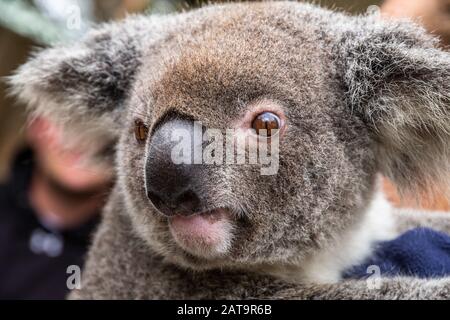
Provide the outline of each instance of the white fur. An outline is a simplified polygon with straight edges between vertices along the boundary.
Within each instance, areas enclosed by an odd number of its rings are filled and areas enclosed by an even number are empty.
[[[300,275],[302,281],[318,283],[334,283],[339,281],[343,271],[352,266],[363,262],[371,253],[375,242],[393,239],[396,235],[395,228],[395,221],[392,215],[393,209],[390,203],[386,199],[380,189],[375,195],[364,217],[360,223],[339,237],[335,239],[332,246],[326,248],[315,254],[302,264]]]

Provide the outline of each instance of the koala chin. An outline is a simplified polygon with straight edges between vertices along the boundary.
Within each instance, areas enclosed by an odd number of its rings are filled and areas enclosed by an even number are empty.
[[[212,258],[226,254],[230,248],[233,236],[233,226],[229,212],[225,209],[219,209],[209,212],[187,216],[175,216],[168,220],[170,231],[174,239],[181,248],[194,255],[205,258]]]
[[[450,298],[450,279],[380,278],[381,290],[371,290],[364,280],[342,280],[342,271],[371,255],[375,242],[390,239],[417,225],[450,232],[450,216],[439,213],[424,213],[392,208],[379,191],[380,173],[394,181],[403,193],[422,194],[437,186],[448,194],[450,167],[450,54],[437,46],[439,41],[412,22],[387,20],[376,15],[351,16],[309,4],[286,1],[216,4],[178,14],[133,17],[96,27],[76,42],[49,47],[36,54],[8,80],[15,95],[29,105],[30,117],[43,115],[64,127],[68,143],[79,145],[93,161],[106,163],[117,176],[91,247],[83,273],[82,289],[72,291],[70,298],[168,299],[223,298],[295,299]]]

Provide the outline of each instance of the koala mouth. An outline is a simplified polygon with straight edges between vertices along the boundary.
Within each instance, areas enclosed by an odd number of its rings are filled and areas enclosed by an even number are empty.
[[[220,208],[209,211],[194,214],[188,216],[176,215],[168,219],[169,227],[171,233],[175,241],[184,250],[193,255],[205,258],[214,258],[226,254],[230,248],[232,240],[233,223],[231,216],[230,211],[224,208]]]

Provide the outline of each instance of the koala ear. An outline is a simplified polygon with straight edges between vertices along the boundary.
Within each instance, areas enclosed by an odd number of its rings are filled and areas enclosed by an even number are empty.
[[[419,27],[407,22],[383,22],[369,19],[366,25],[356,29],[358,33],[346,33],[340,46],[345,51],[340,53],[345,57],[344,74],[348,92],[348,101],[354,113],[358,113],[371,128],[378,143],[380,170],[396,182],[402,191],[430,191],[433,186],[440,188],[448,195],[450,174],[450,53],[437,49],[437,40],[428,35]]]
[[[140,21],[142,26],[138,28],[139,23],[136,18],[130,22],[107,24],[88,33],[84,39],[73,44],[60,46],[47,49],[33,55],[31,59],[17,70],[9,79],[13,94],[28,105],[31,117],[36,116],[45,116],[55,123],[62,126],[68,141],[87,146],[87,151],[98,153],[116,140],[119,130],[120,120],[124,110],[124,105],[130,92],[135,75],[140,64],[139,31],[145,27],[145,20]]]

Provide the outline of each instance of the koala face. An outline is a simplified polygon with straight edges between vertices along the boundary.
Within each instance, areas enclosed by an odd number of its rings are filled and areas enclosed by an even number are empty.
[[[117,189],[136,230],[152,251],[177,264],[195,269],[274,265],[297,265],[306,256],[333,241],[336,236],[359,221],[373,194],[377,172],[382,171],[404,186],[419,185],[430,177],[442,178],[442,169],[449,168],[449,55],[434,48],[437,43],[417,27],[406,24],[382,22],[376,17],[352,18],[304,4],[279,2],[213,6],[179,15],[163,17],[139,17],[92,32],[85,41],[70,47],[58,47],[43,52],[20,69],[11,81],[17,93],[34,107],[33,112],[49,114],[73,132],[88,132],[91,150],[102,150],[105,144],[116,146],[115,166],[118,178]],[[271,160],[277,161],[272,174],[262,174],[262,161],[238,163],[224,159],[227,152],[236,158],[239,147],[228,145],[242,138],[248,143],[242,149],[248,158],[251,150],[270,149]],[[254,130],[258,126],[279,129],[269,137]],[[192,152],[178,164],[174,158],[180,148]],[[204,160],[209,156],[216,157],[212,164]],[[174,133],[183,133],[177,141],[173,139]],[[197,146],[201,157],[196,159]]]
[[[364,207],[373,179],[375,165],[371,139],[361,119],[352,115],[343,98],[345,93],[337,77],[337,68],[330,53],[330,41],[313,26],[306,29],[297,26],[298,36],[284,30],[289,21],[263,8],[257,8],[249,12],[241,13],[235,10],[223,10],[185,28],[190,32],[177,34],[165,42],[155,58],[159,63],[143,61],[142,70],[137,77],[126,124],[119,145],[119,159],[122,181],[130,195],[130,211],[142,235],[169,259],[196,267],[256,263],[290,262],[307,253],[332,236],[336,225],[350,223]],[[170,135],[178,129],[185,129],[193,134],[195,120],[202,123],[203,130],[216,129],[225,136],[226,129],[241,129],[253,146],[256,142],[251,131],[254,119],[263,112],[271,112],[280,119],[278,171],[271,175],[261,175],[261,164],[226,163],[225,159],[217,164],[174,164],[171,155],[176,145]],[[135,138],[136,123],[145,124],[148,135],[144,141]],[[260,19],[271,21],[261,25]],[[314,50],[319,45],[327,49]]]

